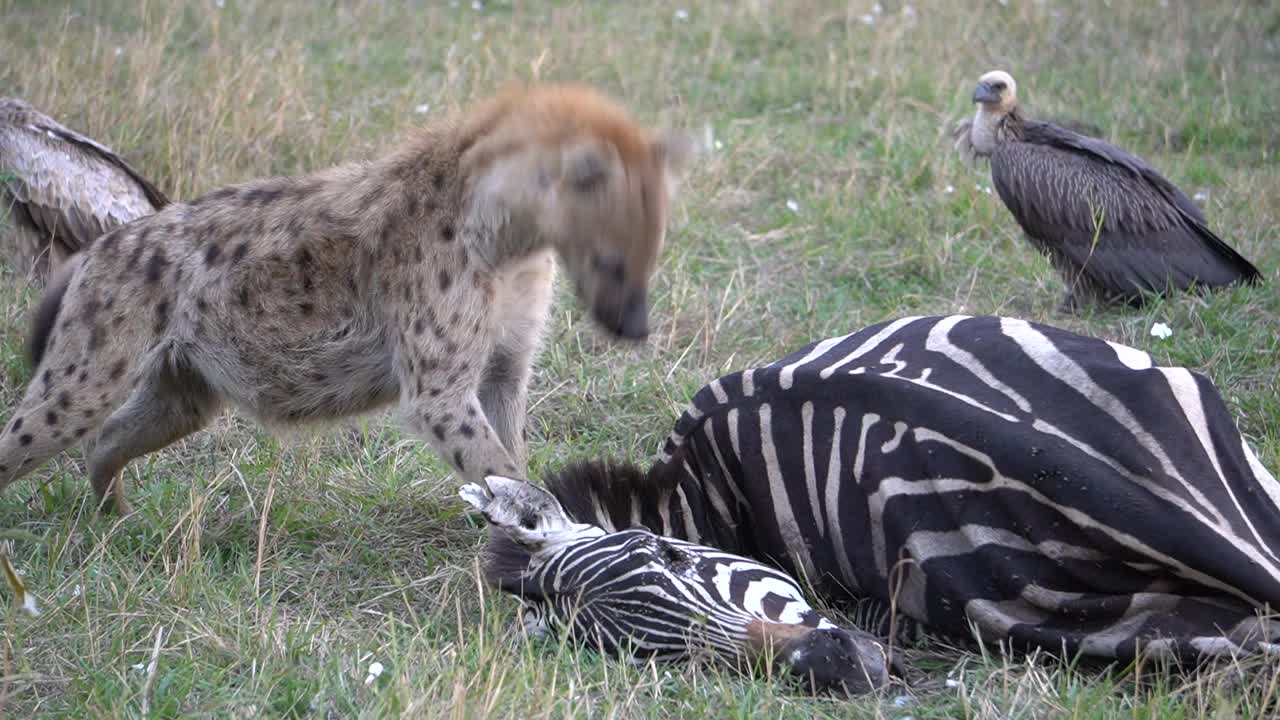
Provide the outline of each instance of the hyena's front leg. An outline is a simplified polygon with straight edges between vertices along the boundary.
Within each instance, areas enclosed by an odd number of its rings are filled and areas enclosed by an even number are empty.
[[[531,367],[531,360],[528,353],[521,354],[510,349],[498,347],[491,353],[480,381],[478,397],[485,415],[495,430],[501,442],[515,460],[518,469],[523,470],[527,465],[527,457],[525,432],[528,384]]]
[[[479,378],[476,372],[472,377],[450,377],[443,374],[401,379],[401,409],[406,425],[419,436],[426,438],[433,448],[456,468],[465,482],[480,482],[488,475],[509,473],[517,477],[524,477],[525,469],[506,449],[483,411],[477,394]]]

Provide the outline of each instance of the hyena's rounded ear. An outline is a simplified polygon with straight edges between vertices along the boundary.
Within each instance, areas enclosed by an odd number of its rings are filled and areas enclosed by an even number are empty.
[[[699,150],[699,143],[692,133],[680,130],[666,129],[657,133],[652,144],[652,151],[658,164],[665,169],[669,180],[674,183],[682,179]]]

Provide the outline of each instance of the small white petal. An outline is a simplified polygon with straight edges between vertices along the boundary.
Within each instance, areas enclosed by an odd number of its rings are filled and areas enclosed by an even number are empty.
[[[878,2],[872,6],[872,13],[876,15],[882,14],[883,10],[882,6]]]
[[[483,10],[483,4],[478,0],[474,0],[471,4],[472,9],[478,12]]]
[[[944,189],[944,194],[953,194],[955,190],[954,186],[950,184],[947,184]]]
[[[424,104],[420,104],[415,107],[415,112],[418,114],[426,114],[430,109],[430,105],[425,103]]]
[[[122,47],[118,46],[114,48],[114,55],[118,57],[122,55],[124,51]]]
[[[39,616],[40,612],[34,594],[28,592],[25,593],[22,605],[23,610],[32,616]]]
[[[864,25],[871,26],[875,25],[875,16],[871,14],[865,14],[860,16],[860,20]]]
[[[723,149],[724,145],[723,144],[720,140],[716,140],[714,143],[714,147],[718,150]]]
[[[1170,326],[1163,322],[1159,322],[1152,325],[1150,332],[1151,335],[1158,338],[1166,339],[1172,336],[1173,332]]]
[[[675,12],[676,19],[683,21],[687,20],[689,16],[687,10],[683,9],[677,9]]]
[[[1207,191],[1202,190],[1195,193],[1193,197],[1194,201],[1201,203],[1205,202],[1209,199],[1209,195]]]
[[[798,203],[794,200],[786,200],[786,207],[791,211],[795,213],[799,213],[799,207]]]
[[[949,678],[945,680],[945,686],[949,688],[954,688],[960,685],[959,681]]]

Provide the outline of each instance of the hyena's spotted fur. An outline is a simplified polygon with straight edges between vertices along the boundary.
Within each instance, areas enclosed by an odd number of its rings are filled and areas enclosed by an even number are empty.
[[[618,107],[586,88],[558,86],[507,92],[454,120],[437,124],[382,160],[339,167],[307,176],[267,179],[215,191],[104,235],[54,280],[36,316],[32,347],[37,370],[22,403],[0,433],[0,489],[78,440],[85,440],[94,492],[126,511],[120,472],[129,460],[163,447],[204,426],[226,402],[272,426],[343,417],[399,401],[404,420],[473,483],[494,472],[525,474],[524,418],[528,377],[552,298],[555,253],[598,323],[617,336],[642,337],[647,332],[646,287],[663,240],[668,203],[689,148],[682,136],[650,133],[633,124]]]

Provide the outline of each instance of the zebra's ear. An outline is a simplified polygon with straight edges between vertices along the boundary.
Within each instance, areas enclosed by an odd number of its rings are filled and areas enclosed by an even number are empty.
[[[458,493],[460,498],[466,502],[477,511],[484,513],[488,507],[493,498],[489,491],[479,485],[473,483],[469,483],[464,485],[460,488]]]

